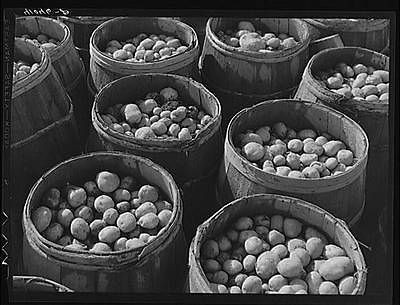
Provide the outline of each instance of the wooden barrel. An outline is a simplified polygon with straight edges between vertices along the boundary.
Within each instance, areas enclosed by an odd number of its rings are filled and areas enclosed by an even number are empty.
[[[92,121],[95,129],[102,140],[104,147],[108,150],[124,151],[149,158],[166,168],[174,177],[179,187],[183,189],[183,199],[185,207],[184,214],[184,226],[185,232],[189,238],[197,226],[216,209],[214,193],[209,191],[213,187],[223,148],[223,141],[220,126],[221,121],[220,106],[218,99],[201,84],[191,79],[177,75],[152,73],[124,77],[110,83],[97,94],[92,111]],[[157,92],[166,87],[171,87],[178,91],[180,98],[187,103],[200,106],[214,118],[196,137],[189,141],[181,141],[177,139],[137,139],[117,132],[110,128],[103,120],[100,115],[105,109],[115,104],[125,104],[142,98],[149,92]]]
[[[310,42],[309,53],[310,57],[314,55],[320,51],[325,49],[332,48],[344,47],[344,45],[340,35],[336,34],[330,36],[328,36],[314,40]]]
[[[72,292],[74,291],[65,286],[50,280],[42,277],[30,276],[12,276],[13,290],[14,294],[34,292],[45,292],[50,293],[54,292],[59,293]]]
[[[336,218],[331,214],[317,206],[303,200],[290,197],[271,194],[259,194],[236,199],[223,207],[198,227],[196,234],[191,243],[189,251],[189,285],[191,293],[217,293],[210,287],[210,283],[206,277],[201,265],[200,258],[200,250],[203,243],[210,238],[217,236],[226,230],[233,221],[242,216],[253,216],[261,214],[271,215],[278,214],[283,216],[296,218],[303,223],[314,227],[322,232],[336,244],[343,248],[354,263],[355,267],[355,271],[354,275],[357,279],[357,283],[352,293],[354,295],[360,295],[364,294],[367,278],[367,273],[366,266],[363,255],[357,241],[343,222]]]
[[[100,89],[110,82],[124,76],[136,74],[150,73],[154,72],[161,73],[168,73],[186,76],[191,76],[197,68],[196,64],[198,59],[199,47],[196,33],[190,26],[177,20],[170,18],[144,17],[117,17],[102,24],[94,31],[90,39],[90,71],[96,88]],[[163,33],[167,35],[172,35],[185,42],[185,45],[189,46],[188,50],[176,56],[173,56],[163,60],[153,62],[143,63],[127,62],[114,59],[102,52],[109,41],[114,39],[119,40],[123,40],[143,32],[148,33]]]
[[[20,270],[22,229],[21,222],[21,216],[24,202],[30,188],[34,182],[43,172],[62,160],[80,152],[79,137],[74,115],[74,111],[69,97],[62,85],[58,76],[51,64],[48,54],[42,49],[37,47],[33,42],[19,38],[15,38],[14,49],[14,61],[22,60],[31,64],[35,62],[40,64],[38,69],[23,78],[13,82],[11,106],[10,170],[10,194],[5,203],[5,210],[9,217],[10,229],[15,237],[10,244],[12,259],[10,268],[12,272]]]
[[[379,52],[389,45],[390,33],[390,19],[304,19],[309,25],[312,40],[327,36],[334,34],[339,34],[342,39],[345,46],[363,47],[369,49]]]
[[[75,47],[84,63],[86,71],[89,71],[89,62],[90,58],[89,49],[89,43],[90,37],[92,33],[99,25],[108,20],[114,18],[109,16],[76,16],[72,17],[68,16],[59,16],[58,19],[69,27],[73,40]]]
[[[75,110],[77,122],[81,131],[81,137],[85,139],[90,120],[90,110],[87,101],[86,76],[85,67],[74,46],[70,30],[66,25],[56,19],[38,16],[30,16],[26,17],[20,17],[16,18],[15,31],[15,36],[19,37],[25,34],[35,37],[39,34],[44,34],[61,42],[57,47],[48,52],[52,65],[58,74],[63,85],[71,98]]]
[[[250,108],[241,111],[230,121],[225,140],[224,160],[221,165],[217,191],[220,206],[236,198],[257,193],[271,193],[291,196],[303,199],[319,206],[346,222],[351,226],[358,221],[363,211],[365,202],[365,172],[367,161],[369,144],[367,136],[361,127],[350,118],[330,107],[305,101],[287,100],[273,100],[260,103]],[[353,168],[341,174],[317,179],[299,179],[268,173],[254,166],[242,156],[235,151],[233,139],[241,132],[274,123],[279,121],[286,122],[295,130],[300,130],[308,128],[322,132],[326,132],[345,143],[352,151],[357,161]]]
[[[199,41],[200,51],[202,50],[205,38],[206,32],[206,26],[208,18],[209,17],[190,16],[192,17],[181,17],[180,20],[181,21],[191,26],[195,31],[197,35]]]
[[[302,81],[295,96],[295,99],[307,100],[316,103],[322,103],[349,115],[353,119],[364,129],[368,137],[370,144],[366,184],[366,210],[363,216],[362,223],[368,226],[377,227],[377,217],[384,206],[388,203],[389,185],[389,124],[388,119],[389,111],[389,107],[388,103],[379,103],[363,102],[346,99],[342,96],[331,91],[319,82],[314,76],[319,71],[323,71],[333,67],[340,62],[345,62],[351,65],[357,63],[361,63],[368,66],[372,66],[378,69],[389,70],[389,57],[373,51],[361,48],[353,47],[346,47],[342,48],[329,49],[322,51],[311,58],[304,72]],[[369,233],[364,231],[365,237],[368,237]]]
[[[229,121],[234,114],[244,108],[266,99],[289,97],[300,81],[302,73],[308,61],[308,48],[310,40],[306,23],[298,19],[276,18],[254,18],[250,20],[257,29],[278,33],[283,32],[293,36],[300,44],[290,49],[267,53],[251,52],[229,46],[219,40],[216,34],[219,30],[234,29],[242,18],[211,18],[207,21],[206,30],[206,35],[202,52],[199,62],[199,69],[204,84],[214,92],[221,101],[223,114],[223,128],[225,129]]]
[[[32,188],[24,207],[23,216],[23,224],[24,234],[23,247],[24,265],[26,273],[45,277],[65,285],[78,292],[126,292],[132,293],[145,292],[152,293],[181,292],[183,285],[183,280],[186,267],[187,249],[182,229],[182,203],[179,191],[171,175],[164,169],[148,159],[118,152],[97,152],[72,158],[59,164],[43,175]],[[88,253],[88,251],[67,249],[44,238],[38,233],[31,220],[31,213],[40,203],[41,198],[46,190],[54,186],[60,186],[68,182],[79,185],[94,175],[100,170],[108,170],[123,175],[136,176],[142,183],[150,183],[159,187],[173,205],[173,213],[169,224],[161,230],[154,241],[141,248],[103,253]]]

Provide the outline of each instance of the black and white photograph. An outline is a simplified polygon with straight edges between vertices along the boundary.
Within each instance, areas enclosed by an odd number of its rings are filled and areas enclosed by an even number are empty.
[[[65,8],[3,8],[2,230],[2,302],[98,302],[197,304],[394,304],[398,274],[394,260],[398,261],[398,232],[398,200],[395,196],[395,177],[398,173],[395,143],[398,100],[398,15],[393,11],[358,11],[292,12],[259,10],[249,13],[236,11],[156,10],[87,9],[71,8],[65,2]]]

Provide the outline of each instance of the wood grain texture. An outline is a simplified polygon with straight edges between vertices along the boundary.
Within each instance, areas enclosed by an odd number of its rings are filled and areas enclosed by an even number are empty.
[[[299,43],[296,47],[289,49],[266,54],[257,52],[252,52],[246,51],[226,45],[217,38],[216,33],[220,30],[232,29],[236,28],[237,24],[241,19],[235,18],[210,18],[207,23],[205,42],[199,62],[199,68],[202,75],[214,86],[223,89],[249,95],[270,95],[274,93],[286,90],[295,86],[301,81],[301,74],[308,60],[308,54],[309,36],[307,27],[305,23],[297,19],[291,19],[257,18],[251,19],[256,28],[266,31],[272,31],[276,33],[285,32],[295,37]]]
[[[329,48],[345,47],[344,46],[343,42],[339,34],[335,34],[333,35],[332,35],[321,38],[311,41],[309,51],[309,56],[311,57],[320,51]]]
[[[231,121],[228,127],[225,144],[224,160],[221,165],[217,190],[219,205],[221,206],[236,198],[257,193],[271,193],[292,196],[306,200],[323,208],[351,225],[358,221],[365,204],[365,174],[368,155],[368,139],[365,133],[359,125],[348,117],[337,111],[326,106],[304,101],[288,100],[273,100],[257,104],[251,108],[245,109],[238,113]],[[306,128],[311,128],[320,132],[327,132],[335,138],[342,140],[351,149],[358,160],[353,169],[348,171],[343,174],[326,178],[312,179],[296,179],[267,173],[252,165],[234,150],[234,140],[238,133],[261,126],[268,125],[278,121],[287,122],[292,129],[299,130]]]
[[[306,225],[312,226],[324,233],[331,240],[343,248],[348,256],[353,260],[355,266],[357,282],[355,289],[352,292],[353,295],[360,294],[364,294],[367,278],[367,270],[363,255],[357,241],[343,222],[336,218],[331,214],[317,206],[303,200],[296,198],[271,194],[260,194],[256,195],[242,197],[230,202],[224,206],[197,228],[196,237],[192,240],[189,251],[189,288],[191,293],[216,293],[210,288],[210,283],[206,277],[200,262],[200,250],[202,245],[207,239],[212,238],[225,231],[238,217],[265,214],[271,216],[275,214],[296,218]]]
[[[99,90],[112,81],[124,76],[136,74],[150,73],[154,72],[175,74],[187,76],[191,76],[197,68],[197,64],[199,49],[198,39],[195,31],[188,25],[177,20],[169,18],[145,17],[118,17],[105,22],[95,29],[90,39],[90,71],[96,88]],[[143,32],[146,33],[161,33],[174,36],[185,42],[190,47],[187,51],[181,54],[159,61],[144,63],[126,62],[113,59],[102,52],[105,48],[107,43],[112,39],[123,40]]]
[[[29,34],[32,38],[42,33],[61,42],[57,47],[47,52],[51,60],[51,64],[56,71],[65,89],[69,95],[75,108],[76,115],[79,126],[82,130],[87,130],[90,120],[90,110],[87,101],[86,74],[84,65],[77,52],[74,45],[70,30],[66,25],[56,19],[38,16],[30,16],[26,17],[20,17],[16,18],[15,31],[15,36],[19,37],[24,34]]]
[[[350,19],[303,19],[309,24],[312,35],[312,40],[334,34],[339,34],[342,39],[345,46],[363,47],[369,49],[380,52],[386,47],[389,41],[390,33],[390,19],[356,19],[358,20]]]
[[[23,249],[25,273],[43,276],[68,286],[75,291],[100,292],[180,292],[183,288],[182,280],[186,271],[185,263],[187,256],[187,250],[182,228],[182,203],[178,188],[170,174],[165,170],[148,159],[141,158],[136,156],[117,152],[100,152],[79,156],[63,162],[50,170],[37,181],[29,195],[23,213],[24,245]],[[40,204],[40,199],[48,188],[54,186],[60,186],[68,181],[78,185],[91,178],[100,170],[110,170],[121,175],[133,175],[143,183],[150,183],[159,187],[166,197],[173,205],[173,212],[170,223],[161,230],[153,242],[139,249],[105,253],[88,253],[87,251],[69,250],[42,237],[35,228],[30,217],[32,210]]]
[[[389,104],[385,103],[372,103],[343,99],[343,97],[332,92],[316,80],[314,76],[317,72],[333,66],[339,62],[345,62],[349,64],[361,63],[368,66],[372,66],[378,69],[389,70],[389,57],[373,51],[361,48],[349,47],[340,48],[322,51],[311,58],[304,72],[303,77],[298,90],[294,98],[327,105],[347,114],[359,124],[365,131],[368,137],[370,144],[368,158],[366,184],[366,207],[362,222],[376,228],[377,226],[377,215],[381,212],[385,205],[390,204],[388,200],[390,192],[389,185],[389,178],[390,174],[389,163]],[[367,234],[362,234],[368,239]],[[389,103],[394,102],[389,99]]]

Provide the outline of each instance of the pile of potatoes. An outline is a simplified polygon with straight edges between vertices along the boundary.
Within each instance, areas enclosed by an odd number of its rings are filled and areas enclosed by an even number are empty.
[[[60,43],[61,42],[53,38],[51,38],[44,34],[40,34],[35,37],[31,37],[30,35],[26,34],[25,34],[21,36],[21,38],[28,39],[32,41],[37,45],[40,46],[46,50],[51,50],[57,47]]]
[[[47,239],[68,249],[87,250],[91,252],[107,252],[141,248],[155,239],[162,228],[168,224],[171,218],[173,208],[172,204],[165,200],[157,187],[147,184],[140,186],[138,180],[131,176],[120,178],[117,174],[103,170],[97,174],[94,181],[88,181],[81,187],[68,184],[64,189],[51,188],[44,194],[40,206],[32,212],[31,218],[38,232]]]
[[[357,278],[353,275],[355,271],[354,263],[342,248],[329,242],[323,234],[311,226],[306,226],[296,219],[279,215],[274,215],[270,218],[265,215],[257,215],[252,217],[244,216],[239,218],[223,233],[211,239],[207,239],[202,245],[200,251],[200,261],[203,269],[213,291],[218,293],[289,294],[351,294],[356,286]]]
[[[112,129],[127,136],[142,139],[155,139],[176,138],[183,141],[190,140],[198,134],[205,126],[211,122],[212,117],[198,106],[188,105],[181,101],[176,90],[170,87],[166,87],[157,92],[149,92],[144,98],[132,103],[123,105],[117,104],[106,109],[105,113],[101,115],[104,122]]]
[[[225,32],[221,30],[217,32],[217,36],[221,41],[230,46],[248,51],[265,53],[288,49],[295,47],[298,43],[295,38],[290,36],[286,33],[274,33],[268,32],[262,33],[260,30],[256,30],[253,24],[248,21],[240,21],[236,30],[226,30]]]
[[[104,53],[115,59],[130,62],[152,62],[162,60],[185,52],[188,48],[179,38],[162,34],[157,35],[153,34],[149,35],[145,33],[141,33],[125,41],[112,40],[107,43]]]
[[[40,65],[41,64],[37,63],[30,64],[24,61],[20,60],[16,61],[18,62],[13,62],[13,81],[15,81],[24,78],[24,77],[38,69]]]
[[[292,129],[282,122],[277,122],[271,126],[263,126],[255,130],[248,130],[244,133],[239,133],[235,141],[235,149],[237,153],[241,155],[257,167],[268,173],[295,178],[322,178],[342,174],[346,171],[350,170],[357,161],[352,152],[342,141],[334,139],[327,133],[318,133],[311,129],[305,129],[298,131]]]
[[[364,101],[378,103],[388,103],[389,99],[389,71],[382,70],[378,70],[371,66],[366,66],[360,63],[350,66],[343,62],[336,64],[334,69],[327,71],[320,72],[318,76],[331,91],[344,96],[349,99],[353,99],[357,101]]]

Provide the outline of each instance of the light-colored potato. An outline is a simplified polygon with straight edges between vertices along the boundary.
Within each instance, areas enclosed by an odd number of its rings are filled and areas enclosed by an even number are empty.
[[[146,229],[154,229],[158,226],[159,222],[159,219],[156,213],[151,212],[145,214],[138,219],[137,224]]]
[[[232,294],[241,294],[242,292],[240,287],[236,286],[231,286],[229,289],[229,293]]]
[[[251,236],[245,241],[244,245],[245,249],[248,254],[256,255],[260,254],[263,250],[263,240],[256,236]]]
[[[282,275],[288,278],[293,278],[302,277],[305,273],[301,260],[297,258],[285,258],[280,261],[277,265],[277,271]]]
[[[253,230],[244,230],[239,233],[238,242],[241,245],[243,245],[247,239],[248,239],[253,236],[258,236],[257,232],[256,232]]]
[[[303,147],[303,142],[301,140],[297,139],[292,139],[288,142],[287,146],[290,151],[297,153],[302,151]]]
[[[383,82],[385,83],[389,82],[389,71],[381,70],[377,70],[373,71],[372,75],[374,75],[380,77]]]
[[[350,258],[345,256],[337,256],[329,259],[325,262],[319,266],[318,271],[325,280],[329,281],[333,281],[338,280],[348,274],[354,272],[354,264]]]
[[[289,252],[291,252],[297,248],[301,248],[305,249],[306,247],[306,242],[303,240],[299,238],[293,238],[287,241],[287,248]]]
[[[308,284],[303,280],[299,278],[293,278],[289,283],[295,291],[296,292],[300,291],[298,290],[303,290],[308,291]]]
[[[254,162],[260,160],[264,155],[264,147],[260,144],[254,142],[250,142],[244,146],[242,150],[243,154],[248,161]]]
[[[79,206],[79,207],[75,209],[74,214],[75,217],[80,217],[84,219],[87,223],[90,223],[94,218],[94,213],[92,209],[90,207],[86,206]]]
[[[371,85],[366,85],[361,88],[365,97],[369,96],[370,95],[375,95],[379,94],[379,92],[378,88],[374,85],[373,85],[369,84]]]
[[[262,281],[258,276],[252,275],[245,279],[242,285],[242,292],[245,294],[257,294],[262,292]]]
[[[357,279],[353,276],[345,276],[345,277],[341,279],[338,285],[339,294],[344,295],[351,295],[356,287],[357,283]]]
[[[278,166],[276,169],[276,174],[280,176],[288,176],[291,171],[290,167],[286,166]]]
[[[144,247],[146,245],[143,241],[138,238],[131,238],[126,241],[126,249],[134,250],[137,249]]]
[[[270,252],[275,254],[278,255],[279,258],[282,259],[286,257],[288,253],[288,250],[286,246],[282,244],[277,244],[279,245],[275,245],[270,251]]]
[[[304,268],[306,266],[310,263],[311,258],[309,254],[306,249],[302,248],[297,248],[290,252],[289,258],[296,258],[300,259],[301,262]]]
[[[53,242],[55,242],[61,238],[64,232],[63,226],[60,224],[56,222],[53,223],[49,225],[43,233],[43,236],[47,239]]]
[[[112,251],[111,247],[107,244],[102,242],[98,242],[93,245],[93,247],[88,251],[91,252],[110,252]]]
[[[317,237],[321,239],[324,244],[327,244],[327,240],[324,234],[323,234],[314,228],[312,227],[307,227],[304,232],[306,240],[307,240],[312,237]]]
[[[279,294],[295,294],[295,290],[293,289],[291,285],[285,285],[281,287],[279,291]]]
[[[341,163],[345,165],[350,166],[353,162],[353,155],[352,151],[346,149],[342,149],[338,151],[336,156],[339,163]]]
[[[261,139],[263,144],[267,144],[270,140],[270,128],[269,126],[265,126],[258,129],[257,129],[255,133],[260,136]]]
[[[102,218],[106,224],[113,225],[115,224],[117,219],[119,215],[118,211],[114,208],[110,208],[103,212],[103,218]]]
[[[336,140],[332,140],[330,141],[329,141],[323,145],[323,148],[326,155],[331,157],[336,155],[338,151],[342,149],[346,149],[346,148],[343,142]]]
[[[233,225],[233,226],[235,229],[240,231],[252,229],[254,224],[253,220],[249,217],[245,216],[237,219]]]
[[[112,208],[116,205],[115,204],[111,197],[107,195],[101,195],[97,197],[94,202],[94,207],[98,213],[104,213],[107,209]]]
[[[325,281],[321,283],[318,289],[319,294],[323,295],[330,294],[334,295],[338,294],[338,289],[334,282],[329,281]]]
[[[346,252],[340,247],[336,245],[332,244],[328,244],[327,246],[326,244],[323,250],[323,255],[328,259],[339,256],[346,256]]]
[[[273,246],[277,245],[278,244],[283,244],[285,240],[285,236],[280,232],[278,230],[272,229],[268,234],[268,242]]]
[[[83,188],[70,185],[70,186],[67,187],[67,200],[70,205],[74,208],[75,208],[86,203],[87,195],[85,189]]]
[[[76,218],[71,222],[70,227],[70,232],[73,237],[79,240],[84,240],[88,237],[90,230],[90,228],[88,224],[84,219],[80,218]]]
[[[274,157],[278,155],[284,155],[287,151],[286,145],[281,143],[277,143],[279,144],[274,144],[269,147],[269,151]]]
[[[297,237],[300,233],[302,229],[302,224],[298,220],[291,218],[285,218],[283,222],[283,228],[284,232],[287,237],[292,238]]]
[[[34,224],[38,232],[40,233],[47,229],[51,222],[52,218],[52,214],[51,210],[47,207],[43,206],[41,206],[32,212],[32,221]]]
[[[383,103],[388,103],[389,101],[389,93],[384,93],[379,97],[379,101]]]
[[[120,236],[121,233],[119,228],[116,226],[107,226],[101,230],[98,235],[98,238],[100,242],[102,242],[110,244],[114,243]]]
[[[314,153],[310,154],[304,153],[300,155],[300,161],[304,166],[308,166],[313,162],[318,160],[318,155]]]
[[[308,286],[308,290],[310,294],[319,294],[319,287],[323,280],[320,274],[316,271],[312,271],[306,275],[306,281]]]
[[[247,272],[251,272],[255,270],[255,266],[257,259],[257,257],[249,254],[245,258],[244,256],[243,263],[243,269]]]
[[[277,273],[277,264],[279,263],[280,259],[278,255],[278,254],[270,252],[271,251],[266,251],[264,252],[258,256],[256,263],[255,269],[258,276],[262,278],[263,280],[267,280],[273,275]]]
[[[223,269],[228,275],[232,276],[237,274],[243,270],[243,266],[241,262],[235,259],[227,259],[223,264]]]
[[[120,215],[119,215],[116,221],[117,226],[122,232],[127,233],[131,232],[132,231],[136,228],[136,220],[135,216],[131,213],[130,212],[126,212]]]
[[[277,275],[273,275],[268,281],[268,285],[270,290],[273,291],[278,291],[284,286],[288,284],[288,280],[280,274],[275,274]]]
[[[241,287],[242,287],[242,285],[245,280],[248,276],[248,275],[241,273],[237,275],[233,278],[233,282],[234,282],[236,286]]]
[[[312,237],[308,239],[307,240],[306,245],[306,249],[310,255],[312,259],[315,259],[321,256],[324,250],[324,244],[322,240],[320,238],[316,237]]]
[[[110,193],[115,191],[118,187],[120,183],[120,179],[119,179],[118,175],[115,174],[107,171],[101,171],[103,172],[99,172],[96,176],[96,183],[99,189],[103,192]]]

